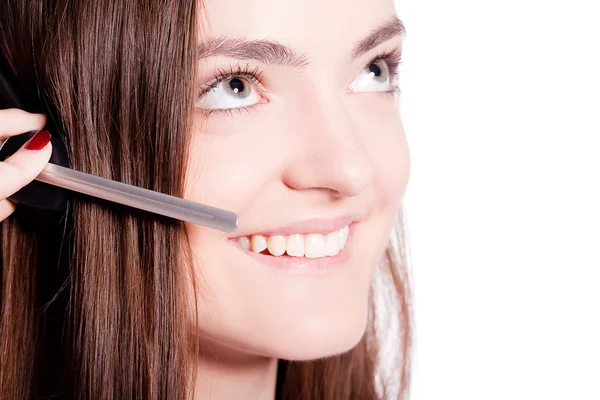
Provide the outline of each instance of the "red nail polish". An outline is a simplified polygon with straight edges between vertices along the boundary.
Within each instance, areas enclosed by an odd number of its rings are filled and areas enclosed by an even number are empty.
[[[25,149],[30,150],[40,150],[44,148],[48,143],[51,139],[51,134],[46,130],[40,130],[32,137],[25,147]]]

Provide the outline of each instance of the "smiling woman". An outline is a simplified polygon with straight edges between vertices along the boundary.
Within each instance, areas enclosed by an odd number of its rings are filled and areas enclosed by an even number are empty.
[[[2,224],[0,239],[2,278],[0,338],[3,360],[0,375],[0,398],[16,399],[45,396],[98,399],[363,399],[404,398],[408,392],[411,336],[408,283],[402,245],[401,201],[409,179],[409,157],[399,110],[398,68],[401,58],[404,29],[391,0],[374,0],[367,9],[359,0],[254,0],[243,2],[228,0],[150,2],[123,0],[109,2],[9,0],[0,4],[0,15],[9,16],[0,28],[0,52],[22,91],[39,98],[50,123],[48,130],[64,139],[72,168],[236,212],[240,222],[236,232],[226,233],[74,195],[62,224],[42,231],[26,223],[28,210],[20,209]]]

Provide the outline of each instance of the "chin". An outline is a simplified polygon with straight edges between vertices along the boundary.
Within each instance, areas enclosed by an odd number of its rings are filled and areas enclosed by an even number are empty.
[[[289,326],[286,333],[281,333],[278,338],[272,337],[270,345],[272,357],[293,361],[306,361],[329,357],[348,352],[356,346],[365,334],[368,318],[367,307],[363,310],[354,310],[333,315],[312,316],[308,318],[298,319]]]
[[[319,302],[309,300],[310,296],[304,297],[304,307],[300,307],[296,301],[291,304],[281,300],[276,307],[278,311],[271,313],[267,312],[255,313],[241,321],[237,318],[226,322],[221,320],[218,327],[206,320],[200,335],[204,339],[210,340],[204,343],[204,349],[212,347],[222,356],[226,353],[235,358],[235,353],[261,357],[282,359],[292,361],[307,361],[325,358],[345,353],[353,349],[364,336],[369,318],[368,289],[363,294],[361,289],[347,290],[326,302],[322,296]],[[218,349],[229,349],[224,353],[220,353]]]

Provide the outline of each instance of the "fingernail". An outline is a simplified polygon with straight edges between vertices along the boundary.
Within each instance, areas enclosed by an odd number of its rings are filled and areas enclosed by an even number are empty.
[[[40,150],[44,148],[48,143],[51,139],[50,133],[46,130],[40,130],[34,135],[26,145],[24,149],[31,150]]]

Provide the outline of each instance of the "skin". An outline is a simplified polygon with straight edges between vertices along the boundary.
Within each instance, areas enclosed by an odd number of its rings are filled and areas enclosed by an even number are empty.
[[[190,295],[198,309],[198,325],[192,333],[201,338],[202,350],[198,356],[195,398],[228,399],[240,398],[273,399],[277,359],[310,360],[346,352],[355,346],[365,332],[370,281],[388,243],[389,233],[395,221],[409,177],[409,157],[397,98],[386,93],[350,93],[347,87],[379,52],[401,47],[402,36],[391,38],[355,60],[350,60],[354,44],[396,15],[392,0],[374,0],[367,5],[357,0],[256,0],[243,2],[230,0],[207,0],[203,25],[198,31],[198,41],[222,37],[277,41],[306,56],[307,64],[304,68],[264,64],[257,61],[215,56],[199,60],[198,87],[210,83],[219,72],[240,66],[262,71],[260,103],[250,110],[231,114],[213,113],[208,116],[201,100],[194,116],[194,133],[186,187],[186,198],[234,211],[241,218],[237,233],[258,233],[295,222],[313,218],[333,218],[354,212],[361,218],[349,243],[352,255],[344,265],[324,271],[291,271],[267,266],[248,256],[230,240],[232,235],[191,224],[187,226],[199,296]]]

